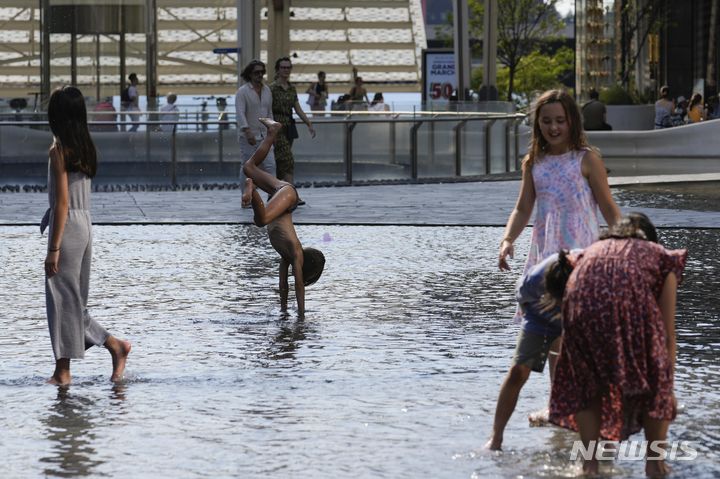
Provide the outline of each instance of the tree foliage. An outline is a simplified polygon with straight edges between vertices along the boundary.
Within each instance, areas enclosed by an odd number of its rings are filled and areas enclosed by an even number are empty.
[[[571,48],[563,47],[552,54],[545,54],[538,51],[533,51],[521,58],[515,70],[514,83],[512,94],[512,100],[519,107],[527,106],[538,93],[549,89],[562,87],[560,79],[573,71],[574,52]],[[504,66],[498,70],[497,85],[499,90],[509,91],[510,75],[510,67]],[[482,83],[482,69],[478,68],[473,73],[472,86],[477,89]]]
[[[544,42],[555,39],[562,28],[563,23],[557,11],[556,6],[559,0],[498,0],[498,42],[497,59],[507,70],[507,82],[500,91],[505,91],[507,100],[511,102],[515,89],[515,78],[519,67],[524,58],[532,54],[537,54],[540,45]],[[469,22],[470,36],[479,39],[483,37],[483,19],[485,8],[485,0],[468,0],[470,13]]]

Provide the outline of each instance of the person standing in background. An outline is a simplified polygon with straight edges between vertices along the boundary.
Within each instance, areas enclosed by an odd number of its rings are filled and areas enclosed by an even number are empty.
[[[121,92],[121,111],[132,112],[140,112],[139,103],[139,94],[137,88],[139,81],[136,73],[131,73],[128,77],[130,84]],[[129,113],[127,117],[130,121],[139,121],[140,117],[139,113]],[[139,124],[135,124],[130,127],[128,131],[133,132],[137,131],[139,127]],[[126,116],[122,114],[124,123]],[[124,131],[124,124],[121,129]]]
[[[228,122],[228,113],[225,111],[227,107],[227,101],[225,97],[220,97],[216,99],[216,107],[218,111],[218,116],[217,120],[220,122]],[[221,123],[218,125],[218,129],[225,130],[229,129],[229,123]]]
[[[672,118],[675,108],[675,104],[670,96],[669,87],[666,85],[660,88],[660,97],[655,104],[655,129],[659,129],[668,128],[673,126]]]
[[[352,68],[354,85],[348,93],[348,100],[351,105],[351,110],[367,110],[367,107],[370,102],[368,98],[367,91],[363,86],[363,78],[357,75],[357,68]]]
[[[300,106],[295,87],[289,80],[292,69],[291,60],[287,57],[282,57],[275,62],[275,80],[270,86],[272,97],[272,107],[275,120],[283,126],[281,132],[277,137],[274,144],[276,156],[276,177],[290,184],[294,184],[294,157],[292,151],[292,145],[295,139],[299,137],[296,124],[293,115],[293,109],[306,125],[313,139],[316,133],[310,121]],[[298,198],[298,205],[305,205],[304,201]]]
[[[165,132],[172,132],[176,130],[177,126],[177,121],[179,118],[179,110],[175,103],[178,97],[173,93],[169,93],[167,96],[167,103],[161,109],[160,121],[167,122],[161,125],[161,130]]]
[[[237,91],[235,98],[236,119],[238,126],[238,139],[240,147],[242,165],[249,160],[262,140],[267,134],[266,127],[260,122],[258,118],[267,118],[274,119],[272,111],[272,96],[270,88],[263,81],[263,77],[266,73],[266,66],[262,61],[254,59],[241,71],[241,78],[246,82]],[[266,157],[259,167],[273,176],[276,176],[276,164],[274,152],[272,146]],[[245,184],[245,176],[241,165],[239,176],[242,189]]]
[[[384,112],[390,112],[390,106],[384,102],[384,98],[382,92],[376,92],[370,105],[367,111]]]
[[[116,111],[112,103],[113,99],[111,96],[105,98],[102,102],[97,103],[94,109],[95,114],[92,116],[93,122],[108,122],[108,124],[95,124],[90,127],[90,131],[117,131],[116,118]],[[109,124],[111,122],[114,124]]]
[[[328,98],[328,87],[325,81],[326,75],[324,71],[321,71],[317,73],[318,81],[310,85],[306,92],[308,95],[307,103],[312,111],[313,112],[324,111],[326,107]]]
[[[601,130],[608,131],[613,129],[607,122],[607,112],[606,107],[599,99],[599,94],[595,89],[591,89],[589,93],[590,101],[583,105],[582,109],[583,121],[583,126],[586,131]]]
[[[687,123],[697,123],[703,121],[705,117],[704,112],[703,99],[701,93],[694,93],[691,98],[687,113]]]

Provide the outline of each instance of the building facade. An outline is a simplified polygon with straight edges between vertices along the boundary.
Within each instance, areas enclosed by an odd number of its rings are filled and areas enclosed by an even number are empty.
[[[719,17],[719,0],[577,0],[575,4],[577,29],[576,72],[577,96],[585,99],[590,88],[601,89],[620,84],[640,99],[653,99],[662,85],[669,85],[673,96],[689,96],[695,92],[701,93],[705,98],[717,94]]]

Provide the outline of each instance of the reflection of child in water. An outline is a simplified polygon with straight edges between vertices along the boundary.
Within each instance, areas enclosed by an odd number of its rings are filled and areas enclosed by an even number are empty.
[[[281,129],[281,124],[266,118],[259,119],[267,128],[267,134],[251,157],[242,167],[247,178],[242,199],[243,206],[252,205],[254,212],[254,223],[259,226],[267,226],[270,242],[281,257],[279,276],[281,308],[284,312],[287,308],[289,267],[292,265],[293,274],[295,278],[295,290],[299,317],[304,317],[304,288],[318,280],[324,267],[325,259],[321,252],[312,248],[303,248],[297,236],[292,220],[292,211],[297,207],[298,195],[293,185],[278,179],[258,167],[267,155],[278,133]],[[256,187],[271,195],[268,204],[264,204]]]

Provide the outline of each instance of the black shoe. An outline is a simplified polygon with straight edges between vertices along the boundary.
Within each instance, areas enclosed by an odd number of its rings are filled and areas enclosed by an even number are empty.
[[[297,203],[298,206],[302,206],[306,204],[305,200],[299,199]]]

